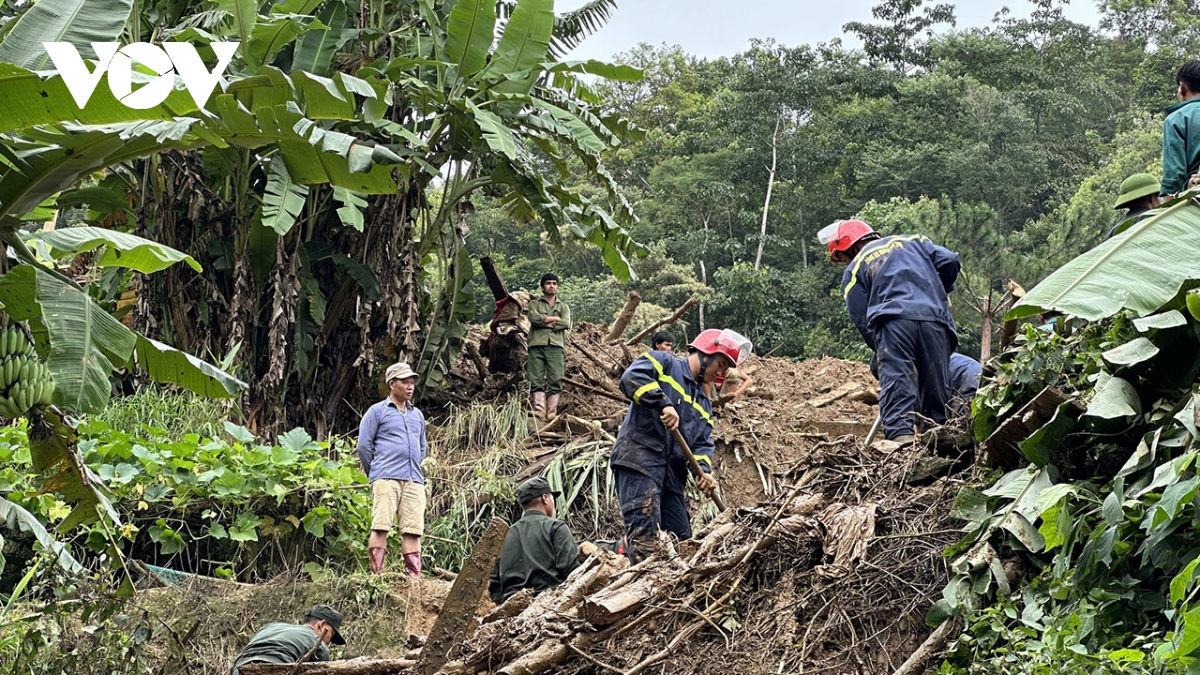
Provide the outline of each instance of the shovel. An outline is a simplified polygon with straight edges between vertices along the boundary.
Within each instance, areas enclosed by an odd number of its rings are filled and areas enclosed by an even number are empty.
[[[695,478],[699,481],[704,474],[702,469],[677,427],[676,429],[670,430],[677,444],[679,445],[688,461],[689,467]],[[719,511],[725,511],[727,507],[719,493],[714,491],[711,498],[716,505]]]

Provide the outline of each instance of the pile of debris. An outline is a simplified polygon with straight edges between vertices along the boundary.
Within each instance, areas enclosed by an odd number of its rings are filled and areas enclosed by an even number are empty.
[[[398,659],[304,665],[291,673],[503,673],[510,675],[617,672],[633,675],[647,671],[724,675],[767,672],[914,673],[923,670],[937,649],[920,648],[931,636],[923,617],[949,578],[942,552],[962,535],[951,514],[954,497],[970,477],[968,457],[936,458],[933,451],[880,440],[863,444],[877,416],[875,382],[864,364],[828,358],[801,363],[770,357],[753,357],[742,367],[755,383],[738,401],[719,401],[715,411],[716,473],[730,509],[701,525],[694,539],[684,542],[662,541],[659,552],[636,565],[601,550],[575,571],[563,586],[536,597],[522,593],[479,618],[482,590],[503,536],[504,524],[494,520],[461,572],[424,647]],[[581,324],[568,337],[564,394],[559,417],[539,426],[529,440],[529,465],[513,479],[537,474],[559,453],[569,452],[584,438],[610,447],[629,404],[616,386],[621,372],[644,350],[609,327]],[[471,335],[475,345],[451,371],[461,398],[520,396],[523,358],[506,351],[503,368],[492,367],[497,341],[488,346],[484,330]],[[504,345],[522,344],[519,313],[508,326]],[[278,672],[265,665],[248,675]]]

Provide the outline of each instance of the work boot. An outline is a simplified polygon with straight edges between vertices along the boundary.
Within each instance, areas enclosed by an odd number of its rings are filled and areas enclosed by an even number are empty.
[[[546,415],[547,421],[557,416],[557,409],[561,394],[555,393],[548,396]]]
[[[384,568],[384,564],[387,547],[371,547],[369,550],[369,556],[372,573],[377,574],[381,574]]]
[[[546,397],[544,392],[539,391],[533,393],[533,406],[535,419],[540,423],[544,422],[545,420]]]
[[[404,560],[407,572],[410,577],[419,578],[422,570],[422,561],[420,552],[410,552],[403,555]]]
[[[916,437],[914,435],[908,434],[890,440],[898,444],[902,447],[908,446],[912,444],[916,441]]]

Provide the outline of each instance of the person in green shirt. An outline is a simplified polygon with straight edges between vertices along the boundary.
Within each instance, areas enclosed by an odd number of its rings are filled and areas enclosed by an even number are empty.
[[[555,274],[547,273],[542,276],[540,284],[544,296],[530,301],[528,312],[531,326],[528,343],[527,374],[535,413],[539,420],[546,420],[556,416],[561,390],[561,380],[564,374],[565,333],[571,329],[571,312],[566,303],[557,300],[559,280]]]
[[[1174,195],[1187,190],[1190,177],[1200,171],[1200,59],[1191,59],[1178,69],[1176,77],[1178,85],[1177,97],[1180,102],[1166,109],[1168,115],[1164,123],[1163,138],[1161,195]]]
[[[339,631],[343,618],[341,614],[327,605],[316,605],[306,613],[300,624],[276,623],[267,624],[257,632],[235,660],[231,668],[231,675],[239,675],[239,666],[258,663],[291,664],[306,661],[329,661],[329,644],[344,645],[345,641]]]
[[[591,555],[597,548],[589,542],[577,546],[568,526],[564,521],[554,518],[557,493],[551,490],[548,481],[542,477],[535,477],[524,482],[518,487],[517,496],[524,509],[523,516],[510,527],[489,582],[489,595],[496,604],[502,603],[522,589],[531,588],[538,592],[560,585],[576,567],[579,554]]]
[[[1160,194],[1161,190],[1160,182],[1152,175],[1144,173],[1137,173],[1126,178],[1121,185],[1119,195],[1113,208],[1118,209],[1128,209],[1127,214],[1109,231],[1108,238],[1114,236],[1143,219],[1154,215],[1161,204]]]

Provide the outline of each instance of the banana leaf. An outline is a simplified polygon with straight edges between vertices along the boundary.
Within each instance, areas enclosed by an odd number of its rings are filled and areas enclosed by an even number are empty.
[[[156,272],[169,267],[178,262],[184,262],[198,272],[202,271],[201,265],[190,256],[170,247],[134,235],[96,227],[84,226],[31,234],[29,239],[42,242],[49,246],[51,254],[55,259],[92,250],[104,245],[106,251],[96,264],[102,267],[122,267],[146,274]]]
[[[1006,319],[1026,318],[1047,310],[1054,310],[1093,321],[1111,316],[1124,309],[1138,316],[1145,316],[1155,312],[1176,297],[1186,280],[1200,279],[1200,258],[1188,243],[1200,239],[1200,207],[1192,193],[1186,197],[1175,201],[1156,215],[1140,222],[1071,261],[1042,281],[1008,312]]]
[[[0,61],[27,67],[33,70],[49,69],[51,62],[42,42],[66,42],[74,45],[83,59],[96,59],[91,42],[113,42],[122,34],[133,5],[132,0],[40,0],[21,16],[0,45]]]
[[[71,554],[65,545],[54,538],[45,528],[35,515],[19,505],[7,499],[0,498],[0,523],[4,524],[10,531],[22,531],[31,533],[43,548],[54,554],[60,567],[69,573],[78,574],[83,572],[84,568]],[[0,555],[0,572],[4,566],[4,558]]]
[[[446,56],[456,67],[460,77],[469,77],[479,72],[484,66],[492,43],[496,20],[495,3],[491,0],[456,0],[448,18],[446,49]]]
[[[527,73],[546,58],[554,27],[553,0],[519,0],[507,22],[491,62],[484,71],[485,75],[501,81],[496,88],[498,92],[523,94],[529,92],[536,78],[534,73]]]

